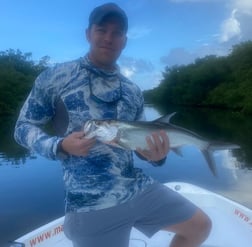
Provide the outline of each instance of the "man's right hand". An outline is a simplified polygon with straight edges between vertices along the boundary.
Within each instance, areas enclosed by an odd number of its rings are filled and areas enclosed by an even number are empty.
[[[90,150],[94,145],[96,141],[95,138],[89,138],[91,139],[85,138],[83,131],[78,131],[80,132],[74,132],[63,139],[62,144],[61,142],[61,147],[66,153],[77,156],[87,156]]]

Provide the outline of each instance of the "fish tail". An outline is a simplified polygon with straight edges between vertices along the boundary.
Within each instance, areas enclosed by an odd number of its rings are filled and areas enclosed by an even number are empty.
[[[241,147],[235,144],[225,143],[210,143],[207,149],[203,150],[202,152],[204,156],[209,168],[213,174],[213,175],[217,177],[217,172],[216,165],[214,157],[214,153],[215,151],[224,150],[231,150],[240,148]]]

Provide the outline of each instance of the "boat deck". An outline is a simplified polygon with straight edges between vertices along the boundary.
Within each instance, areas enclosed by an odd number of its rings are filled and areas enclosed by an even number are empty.
[[[192,201],[202,209],[212,220],[212,230],[210,235],[203,245],[201,247],[252,247],[252,210],[221,196],[211,192],[202,189],[198,187],[180,183],[169,183],[169,187],[177,191]],[[64,216],[18,239],[17,242],[25,243],[25,247],[30,247],[34,246],[39,247],[72,247],[71,243],[65,236],[63,232],[63,226]],[[169,232],[161,231],[156,234],[150,239],[145,236],[140,232],[133,228],[131,234],[129,247],[167,247],[174,234]]]

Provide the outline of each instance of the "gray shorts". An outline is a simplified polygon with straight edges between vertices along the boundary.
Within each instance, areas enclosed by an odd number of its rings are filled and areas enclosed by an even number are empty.
[[[158,231],[167,227],[184,221],[189,219],[195,214],[197,207],[180,195],[161,184],[155,183],[149,187],[135,198],[123,204],[113,207],[96,211],[92,211],[87,213],[70,213],[66,214],[64,225],[64,231],[67,237],[72,240],[74,247],[96,247],[105,246],[128,247],[130,234],[132,227],[136,228],[149,237],[153,235]]]

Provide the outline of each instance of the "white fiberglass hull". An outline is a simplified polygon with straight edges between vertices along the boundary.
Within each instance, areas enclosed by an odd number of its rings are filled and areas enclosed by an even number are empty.
[[[212,232],[208,238],[202,246],[203,247],[252,247],[252,210],[249,209],[237,203],[217,194],[190,184],[178,182],[174,182],[165,184],[165,185],[181,194],[190,200],[206,212],[212,220]],[[26,247],[72,247],[71,242],[64,236],[63,229],[64,216],[29,233],[18,239],[15,242],[24,244],[22,245],[13,245],[13,247],[25,246]],[[129,247],[167,247],[173,236],[173,234],[168,232],[160,231],[150,239],[146,237],[141,233],[135,229],[132,229],[131,238]]]

